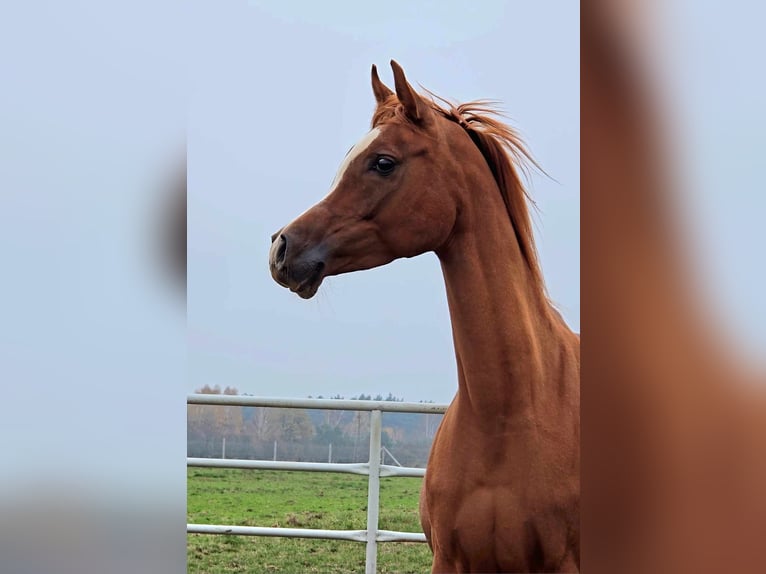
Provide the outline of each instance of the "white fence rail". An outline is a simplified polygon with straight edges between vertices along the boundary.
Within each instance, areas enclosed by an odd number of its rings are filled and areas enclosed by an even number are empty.
[[[382,412],[444,414],[448,405],[429,403],[411,403],[383,401],[271,398],[231,395],[192,394],[187,397],[187,405],[208,405],[366,411],[370,411],[370,433],[369,458],[367,463],[323,463],[253,460],[204,458],[187,458],[187,466],[199,467],[347,473],[368,475],[367,530],[331,530],[288,528],[254,527],[230,525],[187,524],[187,533],[329,539],[347,540],[366,543],[365,574],[375,574],[377,567],[377,542],[426,542],[425,535],[421,533],[382,530],[378,529],[380,477],[423,477],[426,469],[385,465],[381,464]]]

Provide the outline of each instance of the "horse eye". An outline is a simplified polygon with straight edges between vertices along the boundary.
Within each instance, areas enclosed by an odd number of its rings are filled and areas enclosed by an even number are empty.
[[[376,160],[373,166],[373,169],[382,175],[388,175],[393,172],[396,164],[392,158],[385,156],[379,156]]]

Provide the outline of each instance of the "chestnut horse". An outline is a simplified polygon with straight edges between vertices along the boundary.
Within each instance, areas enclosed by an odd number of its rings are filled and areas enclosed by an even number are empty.
[[[533,239],[526,194],[517,171],[530,156],[516,134],[492,116],[492,108],[484,101],[445,107],[414,92],[398,63],[392,61],[395,93],[383,84],[372,66],[372,87],[377,103],[371,130],[345,157],[327,197],[272,236],[269,263],[273,279],[305,299],[314,296],[325,277],[384,265],[398,258],[434,251],[440,260],[446,286],[458,369],[458,392],[445,415],[433,443],[420,500],[421,524],[434,555],[433,572],[570,572],[579,570],[579,425],[579,337],[568,328],[547,297]]]

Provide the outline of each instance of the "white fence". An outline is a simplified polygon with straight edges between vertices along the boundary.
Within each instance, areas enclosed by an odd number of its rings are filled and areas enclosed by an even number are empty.
[[[380,477],[424,477],[425,469],[384,465],[381,461],[381,446],[382,412],[444,414],[448,405],[428,403],[414,403],[355,400],[270,398],[232,395],[192,394],[187,397],[187,405],[202,405],[289,408],[365,411],[370,411],[370,431],[369,458],[367,463],[319,463],[207,458],[187,458],[187,466],[200,467],[281,470],[348,473],[368,475],[367,530],[333,530],[193,524],[187,524],[187,533],[260,536],[348,540],[366,543],[366,574],[375,574],[377,566],[377,543],[401,541],[408,542],[426,542],[425,535],[421,533],[378,530]]]

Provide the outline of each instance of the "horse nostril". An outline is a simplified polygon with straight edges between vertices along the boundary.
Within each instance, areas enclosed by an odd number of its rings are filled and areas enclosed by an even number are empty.
[[[287,245],[287,241],[286,237],[282,234],[280,234],[277,240],[279,243],[277,250],[275,254],[275,263],[279,264],[283,263],[286,253]]]
[[[271,235],[271,242],[272,244],[279,238],[282,233],[283,229],[284,231],[284,226],[277,231]]]

